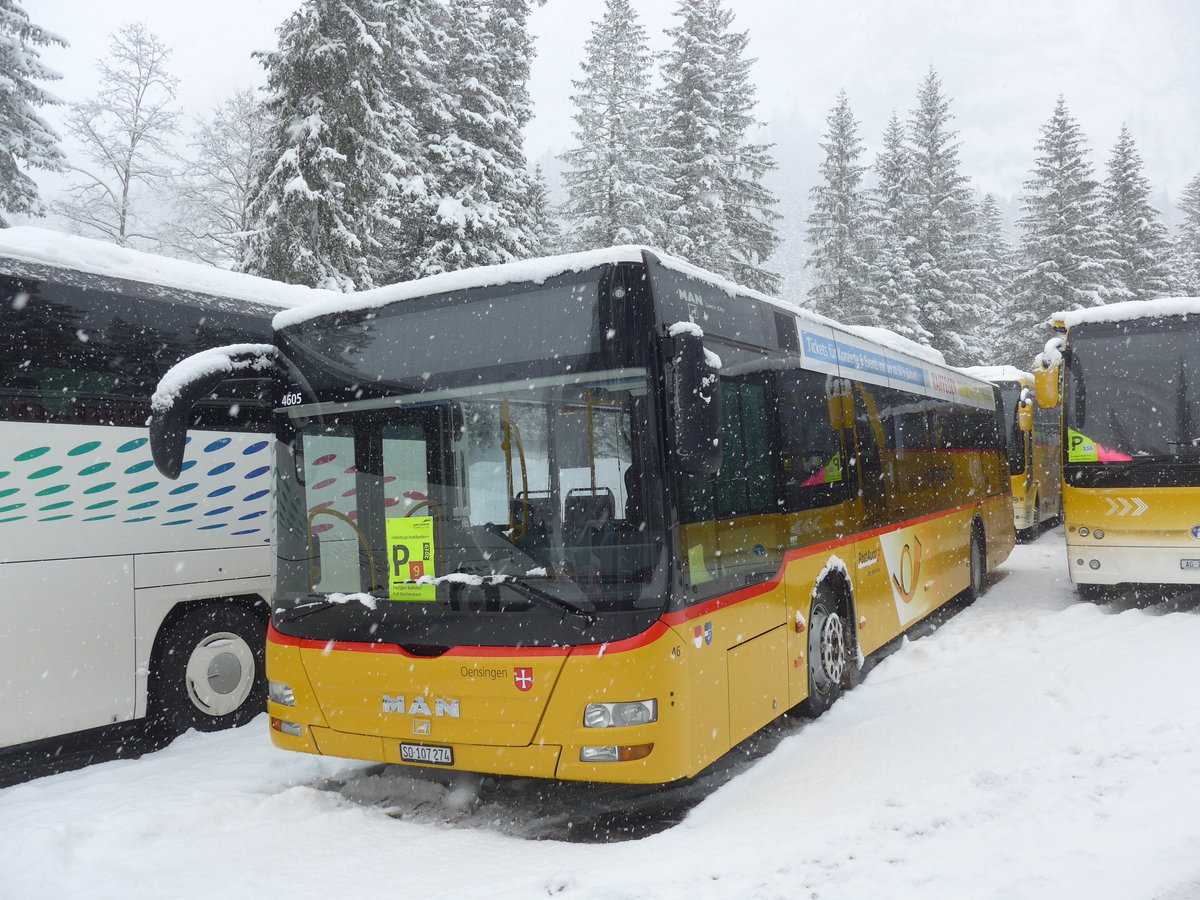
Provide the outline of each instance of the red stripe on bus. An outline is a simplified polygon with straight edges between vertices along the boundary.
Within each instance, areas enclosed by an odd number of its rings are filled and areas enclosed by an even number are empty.
[[[778,586],[789,563],[854,543],[979,507],[988,501],[1010,500],[1012,494],[999,494],[982,501],[926,515],[787,552],[778,572],[765,582],[723,595],[680,611],[665,614],[643,633],[616,641],[590,645],[541,647],[455,646],[434,658],[451,657],[497,658],[566,656],[571,654],[603,656],[612,653],[628,652],[651,644],[665,634],[669,628],[706,616],[770,592]],[[332,652],[361,652],[400,656],[412,659],[426,659],[431,658],[408,652],[397,644],[306,639],[279,633],[271,623],[268,628],[267,641],[278,645]]]
[[[671,625],[680,625],[697,618],[703,617],[774,590],[781,582],[788,563],[842,547],[855,542],[865,540],[968,510],[976,509],[989,501],[1007,500],[1011,502],[1011,493],[994,495],[981,501],[911,519],[786,552],[781,567],[772,578],[760,584],[739,590],[663,616],[662,620]]]

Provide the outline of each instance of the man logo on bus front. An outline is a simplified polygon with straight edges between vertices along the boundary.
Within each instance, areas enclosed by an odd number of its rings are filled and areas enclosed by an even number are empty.
[[[526,692],[532,688],[534,680],[533,672],[531,667],[514,667],[514,682],[519,691]]]

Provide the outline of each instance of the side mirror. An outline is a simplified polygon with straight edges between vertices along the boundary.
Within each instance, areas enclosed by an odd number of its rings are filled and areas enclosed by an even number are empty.
[[[674,415],[675,457],[680,470],[688,474],[714,474],[719,471],[723,457],[721,442],[721,396],[718,370],[720,359],[704,348],[701,329],[689,323],[681,323],[671,327],[672,355],[672,372],[670,392],[672,411]]]
[[[1049,409],[1058,405],[1060,399],[1059,394],[1059,368],[1057,364],[1045,367],[1039,364],[1035,366],[1035,383],[1037,403],[1042,409]]]
[[[830,377],[827,381],[827,403],[831,426],[834,430],[843,431],[852,429],[854,425],[854,410],[852,396],[849,389],[849,382],[839,378]]]
[[[1019,430],[1026,433],[1032,432],[1034,426],[1033,399],[1029,394],[1028,389],[1023,389],[1017,409],[1017,422]]]
[[[1060,403],[1059,377],[1064,341],[1060,336],[1047,341],[1044,351],[1035,358],[1034,365],[1035,386],[1037,402],[1042,409],[1051,409]]]
[[[164,374],[151,400],[151,415],[149,423],[149,441],[152,457],[157,468],[166,478],[173,480],[179,476],[182,467],[187,428],[193,406],[213,391],[218,384],[226,379],[251,375],[265,376],[275,372],[278,351],[273,344],[238,344],[206,350],[188,357],[176,364]]]

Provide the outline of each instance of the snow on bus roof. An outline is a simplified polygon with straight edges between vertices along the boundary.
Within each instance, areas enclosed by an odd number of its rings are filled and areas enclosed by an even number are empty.
[[[537,258],[529,260],[441,273],[423,278],[350,294],[327,293],[302,308],[293,308],[277,314],[272,321],[277,330],[321,316],[351,311],[368,310],[415,298],[476,288],[524,282],[543,283],[550,278],[572,272],[581,272],[606,263],[642,262],[642,247],[619,246],[599,250]]]
[[[289,308],[332,293],[302,286],[286,284],[246,274],[233,272],[205,264],[173,259],[118,246],[112,243],[29,226],[0,229],[0,256],[102,276],[261,303],[282,308]]]
[[[975,366],[963,367],[958,370],[974,378],[994,383],[1003,382],[1019,382],[1024,381],[1033,382],[1034,376],[1030,373],[1010,365],[994,365],[990,366]]]
[[[1067,328],[1086,323],[1099,323],[1129,321],[1137,319],[1192,314],[1200,314],[1200,297],[1173,297],[1144,300],[1127,301],[1075,310],[1057,312],[1047,320],[1047,324],[1059,324]]]
[[[884,328],[876,326],[854,325],[842,325],[833,321],[833,325],[888,348],[940,366],[946,366],[944,355],[937,349],[917,342]]]
[[[752,298],[785,310],[801,319],[852,334],[888,349],[933,365],[948,368],[942,353],[934,348],[916,342],[881,327],[843,324],[795,304],[740,285],[657,249],[640,245],[620,245],[596,250],[542,257],[523,261],[454,271],[351,294],[316,292],[312,302],[280,312],[273,317],[273,327],[279,330],[319,317],[344,312],[369,310],[416,298],[477,288],[525,282],[540,284],[551,278],[571,272],[580,272],[606,264],[644,261],[643,253],[652,253],[664,267],[704,282],[731,296]]]

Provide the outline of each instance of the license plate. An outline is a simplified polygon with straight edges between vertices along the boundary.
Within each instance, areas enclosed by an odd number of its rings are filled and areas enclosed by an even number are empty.
[[[400,743],[401,761],[406,762],[441,765],[454,765],[452,747],[419,744]]]
[[[1200,559],[1181,559],[1180,563],[1181,565],[1181,569],[1200,569]]]

